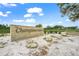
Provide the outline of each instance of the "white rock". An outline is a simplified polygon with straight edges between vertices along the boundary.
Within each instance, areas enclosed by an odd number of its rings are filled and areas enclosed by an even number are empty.
[[[29,43],[28,43],[26,47],[31,48],[37,48],[38,44],[35,42],[31,42]]]

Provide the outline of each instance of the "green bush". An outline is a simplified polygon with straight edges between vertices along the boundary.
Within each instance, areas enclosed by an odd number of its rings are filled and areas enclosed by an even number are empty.
[[[4,34],[0,34],[0,37],[4,36]]]
[[[0,24],[0,34],[6,33],[10,33],[10,27],[7,25],[6,25],[2,24],[4,25]]]

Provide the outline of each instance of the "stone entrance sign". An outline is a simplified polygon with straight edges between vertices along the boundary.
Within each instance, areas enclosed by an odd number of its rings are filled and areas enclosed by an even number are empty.
[[[25,26],[15,25],[11,25],[10,27],[11,39],[13,41],[17,40],[30,38],[40,36],[44,35],[44,33],[43,28],[38,28],[30,26]]]

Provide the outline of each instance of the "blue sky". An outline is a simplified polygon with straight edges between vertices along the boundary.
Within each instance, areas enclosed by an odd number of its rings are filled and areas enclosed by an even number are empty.
[[[54,3],[24,3],[26,4],[22,3],[15,3],[17,4],[13,3],[9,3],[5,4],[0,4],[0,24],[10,24],[25,25],[30,25],[35,26],[37,24],[41,24],[45,27],[49,25],[52,26],[56,25],[71,26],[78,26],[79,28],[79,21],[73,22],[68,19],[68,17],[61,17],[61,14],[58,6]]]

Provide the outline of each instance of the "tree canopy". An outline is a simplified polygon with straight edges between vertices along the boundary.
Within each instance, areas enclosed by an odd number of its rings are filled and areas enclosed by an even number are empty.
[[[60,9],[60,13],[61,12],[63,16],[68,16],[70,20],[74,21],[79,20],[79,4],[77,3],[60,3],[56,4],[58,5]]]
[[[42,24],[38,24],[38,25],[35,26],[37,27],[42,27]]]
[[[7,25],[1,24],[0,25],[0,33],[10,33],[10,27],[6,24]]]

